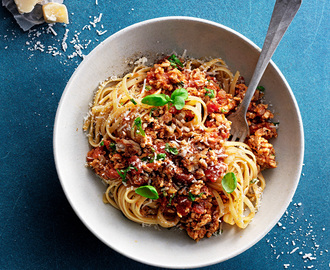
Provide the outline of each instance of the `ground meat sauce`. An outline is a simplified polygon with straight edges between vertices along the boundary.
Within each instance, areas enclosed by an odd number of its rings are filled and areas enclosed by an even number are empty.
[[[142,127],[146,136],[138,135],[133,142],[129,131],[133,124],[133,119],[126,121],[131,127],[121,129],[116,134],[119,139],[115,141],[104,140],[101,146],[93,148],[87,155],[87,164],[102,178],[108,180],[121,178],[120,171],[129,168],[123,180],[128,185],[137,186],[151,184],[157,189],[159,196],[158,202],[165,217],[171,218],[176,217],[180,218],[179,226],[186,231],[190,237],[197,241],[205,237],[209,237],[218,232],[220,223],[217,203],[214,196],[207,186],[208,182],[214,182],[225,174],[227,166],[224,162],[226,155],[223,146],[224,141],[230,137],[230,123],[225,117],[235,111],[245,94],[247,88],[241,76],[235,90],[235,96],[228,94],[221,88],[217,78],[206,74],[198,69],[188,70],[181,68],[173,68],[166,58],[154,65],[148,74],[145,82],[148,87],[147,95],[151,94],[160,89],[169,95],[177,88],[184,87],[190,95],[202,98],[207,107],[209,113],[204,126],[215,128],[213,132],[206,132],[201,128],[186,125],[194,118],[194,114],[187,110],[178,110],[172,106],[157,107],[144,117]],[[247,116],[251,135],[246,140],[256,157],[261,170],[268,168],[276,167],[274,148],[268,141],[271,137],[277,137],[276,126],[269,121],[274,117],[265,104],[261,103],[263,93],[257,89],[248,111]],[[211,99],[207,92],[206,88],[215,90],[216,96]],[[146,215],[152,213],[152,209],[145,206],[142,210]]]

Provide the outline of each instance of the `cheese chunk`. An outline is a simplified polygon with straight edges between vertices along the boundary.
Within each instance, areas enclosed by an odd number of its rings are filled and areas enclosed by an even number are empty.
[[[68,24],[69,22],[67,9],[65,5],[53,2],[51,2],[42,6],[44,19],[47,23],[54,23],[58,22],[60,23],[64,23]]]
[[[14,0],[18,10],[20,14],[26,13],[30,13],[34,8],[36,4],[40,2],[40,0]]]

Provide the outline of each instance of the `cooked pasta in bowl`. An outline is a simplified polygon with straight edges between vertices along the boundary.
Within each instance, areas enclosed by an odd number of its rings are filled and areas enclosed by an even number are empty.
[[[208,265],[223,261],[239,254],[257,242],[273,227],[284,212],[293,195],[299,180],[303,154],[303,138],[302,125],[298,107],[289,86],[275,64],[271,62],[251,102],[247,115],[250,132],[244,143],[230,141],[230,121],[226,118],[236,110],[243,98],[260,50],[253,43],[234,31],[216,23],[188,17],[168,17],[143,22],[129,27],[113,35],[97,47],[81,64],[71,78],[62,97],[56,117],[54,133],[54,150],[56,165],[62,186],[72,206],[85,225],[101,240],[115,250],[135,260],[157,266],[174,268],[181,267],[190,268]]]

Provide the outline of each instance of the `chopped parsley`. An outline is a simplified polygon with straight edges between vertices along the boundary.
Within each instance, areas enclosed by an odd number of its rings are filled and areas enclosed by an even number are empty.
[[[138,170],[135,166],[131,166],[131,165],[129,166],[125,169],[120,170],[116,169],[117,172],[122,179],[123,182],[127,182],[126,176],[129,170],[130,171],[131,169],[135,169],[137,172]]]
[[[110,143],[109,147],[114,151],[116,151],[116,145],[113,141],[112,143]]]
[[[171,206],[172,205],[172,201],[175,195],[176,194],[172,194],[169,199],[169,201],[167,205],[167,206]]]
[[[137,105],[137,103],[134,99],[130,99],[131,102],[135,105]]]
[[[174,155],[178,155],[178,149],[174,147],[171,147],[167,142],[165,146],[165,151],[167,151],[167,152],[172,154]]]
[[[201,193],[197,195],[193,195],[189,190],[188,199],[193,202],[195,201],[197,197],[201,197],[204,193],[205,192],[201,192]]]
[[[258,90],[261,92],[264,92],[265,90],[266,89],[262,86],[258,86],[257,89]]]
[[[177,83],[178,86],[183,87],[184,87],[184,82],[183,81],[179,81],[181,82]]]
[[[209,96],[211,99],[215,97],[215,94],[213,89],[209,89],[205,87],[203,88],[207,91],[206,92],[205,96]]]
[[[172,54],[168,59],[171,64],[171,66],[175,67],[173,68],[178,68],[178,66],[183,67],[183,65],[181,61],[179,59],[175,54]]]
[[[166,158],[166,154],[164,153],[160,153],[156,154],[156,158],[155,155],[150,154],[147,156],[142,158],[141,160],[147,162],[152,163],[156,160],[157,161],[161,160],[165,160]]]
[[[165,160],[166,156],[166,154],[164,153],[159,153],[158,155],[157,153],[156,160]]]
[[[142,121],[140,117],[138,117],[134,120],[133,127],[135,126],[136,128],[136,132],[137,134],[141,134],[144,138],[145,137],[145,133],[142,127]]]

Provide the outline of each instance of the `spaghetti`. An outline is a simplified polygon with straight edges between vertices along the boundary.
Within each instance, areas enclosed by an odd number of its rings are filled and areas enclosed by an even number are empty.
[[[225,117],[235,111],[244,96],[246,86],[243,79],[237,71],[234,76],[222,59],[201,60],[191,59],[179,59],[175,54],[162,59],[151,67],[139,66],[122,78],[111,78],[100,84],[84,126],[92,150],[87,153],[87,164],[108,185],[103,200],[121,211],[128,219],[141,224],[153,224],[168,228],[177,226],[187,231],[188,235],[196,241],[218,233],[221,221],[244,228],[249,224],[257,212],[265,185],[261,170],[276,167],[274,147],[267,140],[277,136],[275,124],[271,123],[273,116],[262,101],[262,89],[257,89],[247,115],[251,133],[244,143],[228,141],[231,123]]]

